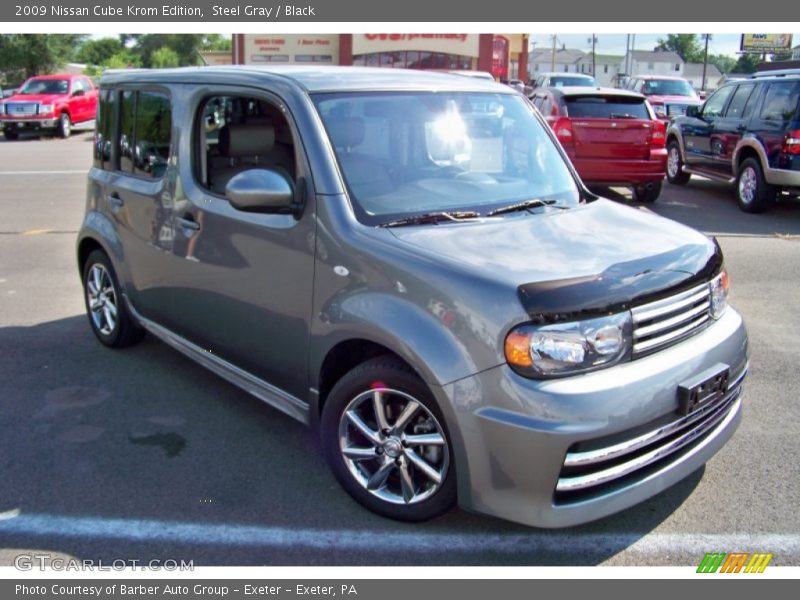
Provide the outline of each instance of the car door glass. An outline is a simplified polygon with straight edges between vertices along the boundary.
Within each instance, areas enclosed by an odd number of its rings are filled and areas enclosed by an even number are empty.
[[[136,101],[136,91],[126,90],[122,92],[120,101],[119,144],[120,170],[127,172],[133,172],[134,158],[135,107]]]
[[[84,91],[84,88],[82,83],[79,78],[72,81],[72,95],[75,96],[77,92]]]
[[[737,87],[727,108],[725,116],[728,118],[740,119],[743,115],[744,109],[755,86],[754,84],[742,84]]]
[[[734,88],[734,86],[728,86],[717,90],[706,102],[701,113],[703,118],[712,118],[719,117],[722,113],[726,103]]]
[[[134,173],[140,175],[153,178],[161,178],[166,168],[170,151],[171,129],[171,108],[169,99],[165,94],[157,92],[141,91],[137,100],[135,130]]]

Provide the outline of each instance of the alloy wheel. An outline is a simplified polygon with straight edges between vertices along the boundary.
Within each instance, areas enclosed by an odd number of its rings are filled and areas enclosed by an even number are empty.
[[[743,204],[748,205],[752,203],[756,195],[758,183],[757,176],[754,169],[748,166],[742,172],[740,177],[738,186],[739,196]]]
[[[679,173],[680,165],[680,157],[677,148],[671,147],[668,155],[667,168],[669,176],[673,178],[677,177]]]
[[[117,325],[118,306],[116,292],[110,274],[102,264],[96,263],[90,268],[87,278],[86,291],[91,318],[96,329],[102,334],[108,336],[114,332]]]

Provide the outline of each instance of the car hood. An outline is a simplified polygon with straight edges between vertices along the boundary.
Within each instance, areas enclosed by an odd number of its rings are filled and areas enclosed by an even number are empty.
[[[651,103],[665,103],[694,105],[698,105],[702,104],[702,99],[677,95],[649,95],[645,97]]]
[[[523,305],[532,318],[548,321],[557,316],[623,309],[635,302],[650,301],[709,278],[721,267],[722,257],[717,244],[699,232],[664,218],[602,199],[573,209],[542,214],[511,214],[478,222],[401,227],[389,229],[398,240],[414,246],[417,252],[444,258],[481,280],[499,281],[515,288]]]
[[[49,104],[57,102],[65,99],[68,97],[63,94],[26,94],[24,95],[16,94],[8,98],[4,98],[4,102],[33,102]]]

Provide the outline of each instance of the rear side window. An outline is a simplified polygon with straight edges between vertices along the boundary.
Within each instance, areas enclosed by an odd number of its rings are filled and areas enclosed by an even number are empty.
[[[743,84],[738,86],[733,96],[726,112],[726,117],[731,118],[742,118],[746,104],[755,86],[754,84]]]
[[[112,129],[112,120],[113,110],[110,102],[111,94],[109,90],[105,89],[100,92],[98,103],[96,121],[96,128],[94,142],[94,165],[99,168],[105,169],[110,167],[112,143],[111,141]]]
[[[171,105],[168,96],[162,92],[124,90],[121,95],[120,110],[120,131],[119,142],[120,170],[149,178],[160,178],[164,174],[169,156],[171,139]]]
[[[767,90],[760,115],[762,119],[777,120],[787,121],[792,119],[798,111],[798,104],[800,101],[800,81],[787,81],[785,82],[778,82],[770,84]]]
[[[650,115],[643,98],[628,98],[616,96],[575,96],[565,97],[569,117],[590,118],[623,118],[650,119]]]

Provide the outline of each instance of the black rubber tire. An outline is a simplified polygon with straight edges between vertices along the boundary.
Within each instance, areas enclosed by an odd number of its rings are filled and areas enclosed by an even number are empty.
[[[7,129],[4,129],[4,136],[6,140],[10,141],[14,141],[18,139],[19,135],[20,134],[16,131],[12,131]]]
[[[677,172],[670,176],[669,168],[667,166],[667,179],[671,184],[678,185],[684,185],[688,183],[692,175],[684,172],[683,169],[684,164],[681,156],[680,147],[677,141],[673,139],[667,144],[668,160],[670,153],[677,152],[678,160],[678,165]]]
[[[654,203],[658,198],[662,190],[662,181],[650,182],[649,187],[645,185],[638,186],[634,186],[633,191],[633,201],[640,203]]]
[[[71,120],[69,116],[66,112],[62,112],[59,118],[57,129],[57,135],[62,138],[65,139],[70,137],[72,126]]]
[[[321,420],[321,437],[323,453],[336,478],[345,490],[358,502],[375,513],[392,519],[409,522],[425,521],[447,512],[455,505],[457,496],[455,465],[452,445],[445,420],[426,384],[405,363],[390,354],[368,360],[351,370],[338,381],[330,392],[323,408]],[[436,493],[421,502],[407,505],[394,504],[376,497],[362,487],[349,471],[341,455],[338,435],[340,417],[351,400],[364,391],[369,390],[375,381],[380,381],[386,386],[409,394],[426,407],[435,417],[443,429],[448,446],[450,459],[444,482]]]
[[[778,188],[768,184],[764,178],[762,169],[759,161],[754,158],[746,158],[740,166],[736,182],[735,191],[737,201],[741,210],[748,213],[760,213],[765,211],[772,206],[776,199]],[[740,186],[742,179],[750,171],[755,178],[756,189],[752,200],[748,201],[743,199]]]
[[[143,338],[145,331],[134,321],[127,308],[121,293],[117,277],[109,258],[102,250],[94,250],[89,255],[84,266],[82,276],[85,306],[91,329],[100,342],[111,348],[122,348],[136,344]],[[113,287],[116,300],[117,312],[117,318],[115,327],[109,334],[103,333],[96,325],[90,312],[87,288],[88,279],[91,268],[96,264],[101,264],[109,274]]]

